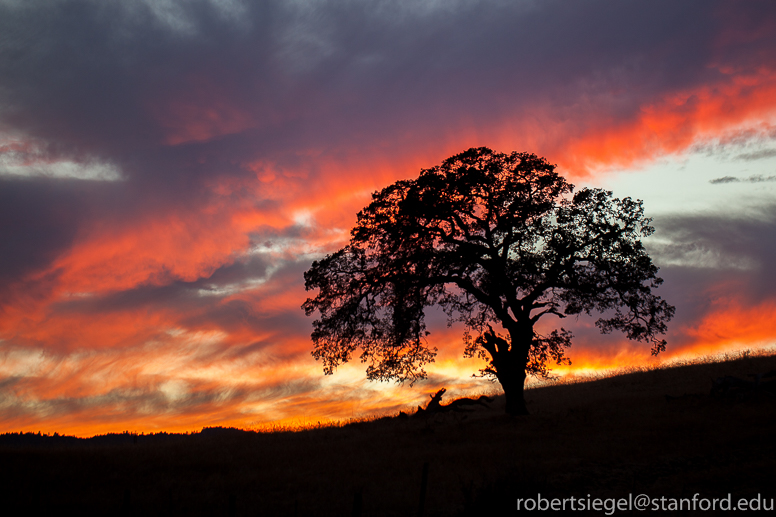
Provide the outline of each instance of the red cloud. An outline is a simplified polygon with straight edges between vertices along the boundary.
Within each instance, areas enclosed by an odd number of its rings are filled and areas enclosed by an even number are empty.
[[[714,84],[700,86],[686,91],[673,92],[654,102],[642,105],[638,113],[629,121],[591,120],[585,130],[556,142],[553,157],[563,168],[576,174],[588,175],[600,169],[627,168],[648,162],[658,157],[685,152],[696,143],[723,137],[735,128],[757,128],[776,115],[776,72],[765,67],[754,73],[742,73],[726,69],[721,80]]]

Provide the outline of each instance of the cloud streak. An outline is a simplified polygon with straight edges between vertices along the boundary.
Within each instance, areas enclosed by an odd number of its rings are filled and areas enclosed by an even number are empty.
[[[776,176],[771,176],[753,175],[746,178],[742,178],[733,176],[725,176],[720,178],[716,178],[709,181],[709,183],[714,184],[742,183],[757,183],[772,182],[776,181]]]

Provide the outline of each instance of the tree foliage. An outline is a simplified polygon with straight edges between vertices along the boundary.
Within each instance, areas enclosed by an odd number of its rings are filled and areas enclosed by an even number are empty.
[[[639,200],[613,198],[610,191],[586,188],[577,192],[546,160],[529,153],[500,154],[485,148],[473,148],[420,173],[417,179],[399,181],[374,194],[371,203],[359,213],[348,245],[317,262],[305,273],[305,289],[319,291],[302,305],[306,313],[320,312],[312,334],[314,358],[322,360],[327,375],[359,351],[369,379],[415,381],[426,376],[424,366],[435,359],[436,349],[427,346],[424,308],[441,305],[451,320],[465,323],[465,354],[490,361],[483,372],[497,376],[508,369],[505,357],[529,373],[546,374],[548,362],[566,362],[564,350],[571,344],[571,333],[561,327],[547,335],[538,335],[533,326],[544,316],[564,317],[582,314],[598,314],[596,324],[602,333],[621,331],[630,339],[649,342],[655,355],[665,349],[666,342],[659,338],[675,310],[651,291],[662,283],[640,240],[654,232]],[[505,334],[492,330],[491,324],[500,324]]]

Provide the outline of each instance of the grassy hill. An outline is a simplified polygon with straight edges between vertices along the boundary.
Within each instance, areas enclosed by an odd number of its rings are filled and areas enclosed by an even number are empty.
[[[326,515],[401,516],[418,514],[424,465],[428,464],[424,516],[455,515],[515,514],[517,498],[536,497],[627,498],[629,493],[669,498],[716,497],[776,498],[776,398],[764,392],[733,388],[726,395],[710,396],[711,379],[728,375],[750,380],[746,375],[776,371],[776,355],[629,373],[583,383],[542,387],[527,391],[531,416],[509,417],[503,414],[504,399],[470,413],[450,413],[426,418],[385,418],[299,432],[256,433],[211,429],[194,435],[114,435],[114,439],[31,441],[10,435],[0,436],[0,492],[9,515],[34,513],[96,515]],[[715,515],[721,512],[683,512],[675,515]],[[605,510],[573,513],[577,515],[606,515]],[[669,510],[645,513],[670,516]]]

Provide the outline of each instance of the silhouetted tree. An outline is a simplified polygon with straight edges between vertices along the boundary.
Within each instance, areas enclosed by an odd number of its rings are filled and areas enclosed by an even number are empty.
[[[424,365],[434,360],[436,349],[427,347],[424,308],[439,304],[451,320],[464,322],[465,356],[478,356],[489,362],[481,372],[496,377],[505,391],[508,414],[527,414],[523,393],[526,374],[547,375],[547,361],[568,362],[563,351],[571,344],[571,332],[561,328],[543,336],[534,329],[541,317],[598,313],[596,324],[603,334],[619,329],[630,339],[651,342],[653,355],[665,349],[666,341],[658,339],[675,309],[651,291],[663,282],[639,239],[654,233],[639,201],[612,198],[612,192],[585,188],[578,192],[546,160],[529,153],[500,154],[485,148],[473,148],[421,173],[417,179],[399,181],[373,195],[373,202],[360,212],[349,245],[317,262],[305,273],[306,289],[320,291],[302,305],[307,315],[320,311],[312,333],[315,359],[321,359],[328,375],[360,349],[360,361],[368,363],[367,378],[381,380],[415,381],[426,377]],[[502,325],[504,335],[491,329],[494,323]]]

